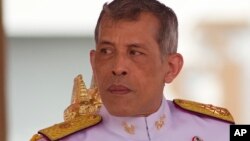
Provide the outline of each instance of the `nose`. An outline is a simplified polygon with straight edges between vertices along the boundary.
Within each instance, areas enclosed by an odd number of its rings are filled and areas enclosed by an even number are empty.
[[[124,76],[128,74],[127,64],[127,60],[128,61],[126,57],[119,55],[118,54],[115,58],[114,64],[113,65],[112,74],[115,76]]]
[[[123,76],[127,75],[127,72],[125,71],[121,71],[113,70],[112,73],[113,75],[118,76]]]

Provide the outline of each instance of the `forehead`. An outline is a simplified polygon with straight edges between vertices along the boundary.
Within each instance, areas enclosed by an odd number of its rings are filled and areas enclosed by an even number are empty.
[[[157,17],[150,13],[146,12],[143,12],[137,16],[135,17],[137,18],[129,18],[115,19],[108,15],[104,15],[101,20],[100,23],[100,25],[98,29],[98,34],[100,35],[97,35],[98,38],[104,34],[110,34],[110,32],[117,30],[124,30],[124,32],[134,31],[135,34],[140,35],[140,33],[145,35],[148,34],[152,34],[155,38],[158,34],[158,33],[160,26],[159,19],[158,21]]]
[[[130,22],[147,21],[155,22],[159,23],[159,19],[154,14],[150,12],[141,12],[141,13],[133,15],[128,17],[128,15],[120,16],[113,16],[112,14],[106,13],[102,16],[100,23],[100,25],[104,25],[102,24],[113,22],[113,23],[122,22]]]

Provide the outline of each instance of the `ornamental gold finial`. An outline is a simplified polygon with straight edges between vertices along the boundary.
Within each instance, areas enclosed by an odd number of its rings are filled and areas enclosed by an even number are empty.
[[[78,75],[74,80],[73,92],[72,93],[71,105],[66,108],[64,112],[64,120],[67,121],[72,119],[78,116],[96,114],[99,110],[102,104],[100,96],[98,92],[98,88],[96,87],[92,87],[89,89],[87,89],[85,84],[82,78],[82,75]]]

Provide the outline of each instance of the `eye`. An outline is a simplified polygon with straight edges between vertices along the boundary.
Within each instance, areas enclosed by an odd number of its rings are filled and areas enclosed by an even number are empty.
[[[134,50],[132,50],[128,53],[131,55],[135,56],[142,55],[144,53]]]
[[[100,51],[101,54],[111,54],[112,52],[112,50],[107,48],[101,48]]]

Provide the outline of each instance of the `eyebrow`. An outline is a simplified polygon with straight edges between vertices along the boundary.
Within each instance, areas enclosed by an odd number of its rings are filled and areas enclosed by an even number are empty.
[[[126,44],[126,47],[131,48],[142,48],[146,49],[145,45],[146,47],[146,45],[142,43],[138,43],[134,42],[135,43],[130,43]],[[115,46],[115,43],[113,43],[107,40],[101,40],[99,43],[99,45],[106,45]]]
[[[135,48],[139,49],[148,50],[149,49],[146,44],[142,43],[131,43],[126,46],[129,48]]]
[[[132,43],[127,45],[127,46],[131,48],[139,48],[145,45],[138,43]]]
[[[106,40],[102,40],[102,42],[101,40],[99,44],[102,45],[109,45],[114,46],[114,43],[111,42]]]

